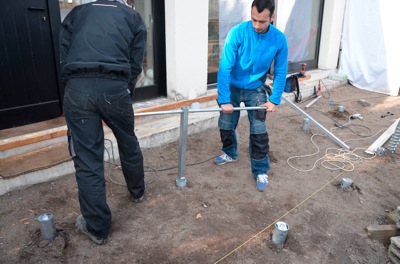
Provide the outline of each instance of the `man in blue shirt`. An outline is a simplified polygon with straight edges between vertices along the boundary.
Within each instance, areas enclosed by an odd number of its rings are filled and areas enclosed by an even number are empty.
[[[248,110],[248,117],[250,124],[250,150],[252,175],[257,182],[256,186],[259,191],[264,191],[268,186],[268,178],[267,173],[270,168],[269,151],[269,138],[265,122],[267,112],[275,112],[280,103],[286,80],[287,71],[288,49],[286,38],[284,34],[271,24],[275,17],[274,13],[275,9],[274,0],[254,0],[251,9],[251,21],[242,22],[231,29],[226,40],[218,73],[218,100],[222,110],[220,114],[218,125],[220,130],[223,154],[215,159],[215,164],[220,165],[236,161],[238,157],[237,139],[235,132],[240,116],[240,111],[233,111],[235,107],[239,107],[242,101],[247,107],[262,106],[267,110]],[[268,101],[264,85],[272,61],[274,65],[274,77],[273,90]]]

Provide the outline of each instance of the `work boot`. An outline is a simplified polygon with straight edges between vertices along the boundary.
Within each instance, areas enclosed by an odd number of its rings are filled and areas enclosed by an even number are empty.
[[[132,201],[135,203],[142,203],[144,199],[144,193],[141,197],[137,198],[132,197]]]
[[[94,242],[99,245],[102,245],[107,243],[107,239],[105,238],[100,238],[95,236],[89,232],[87,228],[85,219],[83,218],[82,214],[79,214],[76,220],[76,225],[79,231],[86,235]]]

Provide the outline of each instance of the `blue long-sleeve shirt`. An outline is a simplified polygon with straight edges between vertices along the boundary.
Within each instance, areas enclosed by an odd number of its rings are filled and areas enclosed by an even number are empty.
[[[286,38],[284,34],[271,24],[267,32],[263,34],[257,33],[253,27],[251,21],[247,21],[239,24],[232,28],[227,36],[219,67],[217,83],[218,91],[218,101],[222,104],[230,103],[230,85],[242,89],[255,89],[261,86],[265,82],[267,73],[274,59],[274,76],[273,91],[269,99],[273,103],[277,105],[281,104],[281,98],[286,82],[288,55],[288,48]]]

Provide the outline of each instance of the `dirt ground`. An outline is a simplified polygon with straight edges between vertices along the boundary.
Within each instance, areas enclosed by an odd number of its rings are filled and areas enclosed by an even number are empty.
[[[258,192],[251,176],[248,149],[248,117],[241,118],[238,129],[238,138],[240,154],[237,162],[221,166],[214,165],[211,159],[220,154],[221,147],[218,128],[188,137],[186,177],[188,186],[181,190],[174,185],[177,174],[179,143],[175,142],[162,147],[144,150],[147,189],[145,201],[140,204],[132,203],[123,182],[121,171],[113,165],[106,164],[108,202],[113,213],[111,236],[107,245],[98,246],[78,231],[74,225],[79,209],[76,184],[74,175],[69,175],[56,180],[9,193],[0,197],[0,263],[284,263],[388,263],[388,246],[368,238],[365,228],[370,225],[391,224],[386,214],[400,205],[399,150],[392,154],[387,152],[382,156],[373,157],[363,152],[400,116],[400,97],[393,97],[361,90],[345,84],[328,92],[324,90],[323,97],[305,111],[326,128],[351,147],[351,151],[341,151],[340,146],[327,136],[321,136],[321,131],[312,124],[309,132],[303,131],[303,117],[286,103],[275,113],[268,114],[267,123],[270,136],[271,158],[270,185],[266,192]],[[37,216],[45,212],[50,212],[54,214],[58,235],[54,241],[42,240]],[[275,221],[284,221],[290,226],[285,244],[276,247],[271,241]],[[342,190],[339,185],[343,177],[353,179],[354,186]],[[364,119],[350,120],[349,115],[360,113]],[[338,112],[338,105],[345,106],[345,113]],[[303,110],[309,101],[298,104]],[[394,115],[380,117],[389,111]],[[334,105],[329,104],[330,99],[334,100]]]

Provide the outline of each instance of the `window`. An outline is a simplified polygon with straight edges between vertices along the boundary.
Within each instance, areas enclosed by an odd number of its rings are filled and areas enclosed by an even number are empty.
[[[237,1],[225,0],[209,0],[208,46],[208,84],[216,83],[218,67],[219,67],[219,63],[226,37],[230,29],[235,25],[239,23],[250,19],[251,6],[252,0]]]
[[[165,70],[165,43],[164,4],[162,4],[158,0],[156,5],[154,5],[154,1],[144,0],[128,0],[127,2],[141,15],[146,25],[147,31],[147,46],[144,59],[142,72],[137,81],[134,101],[142,100],[156,97],[161,95],[165,95],[166,91]],[[93,2],[96,0],[63,0],[59,2],[60,8],[61,22],[73,8],[78,5]],[[158,68],[154,68],[156,64]]]
[[[276,17],[274,24],[277,28],[284,32],[288,40],[289,52],[289,61],[288,68],[289,72],[297,71],[301,70],[301,64],[306,62],[306,69],[313,69],[317,68],[317,64],[320,34],[322,20],[323,0],[281,0],[276,2]],[[216,83],[219,61],[227,33],[233,26],[240,22],[249,20],[251,15],[251,5],[253,0],[242,0],[238,1],[220,0],[209,0],[208,47],[208,84]]]
[[[322,20],[323,0],[286,0],[284,1],[279,1],[277,7],[277,17],[275,21],[275,25],[284,32],[287,38],[289,49],[289,71],[297,71],[301,69],[301,64],[306,62],[306,69],[313,69],[317,68],[317,61]]]

